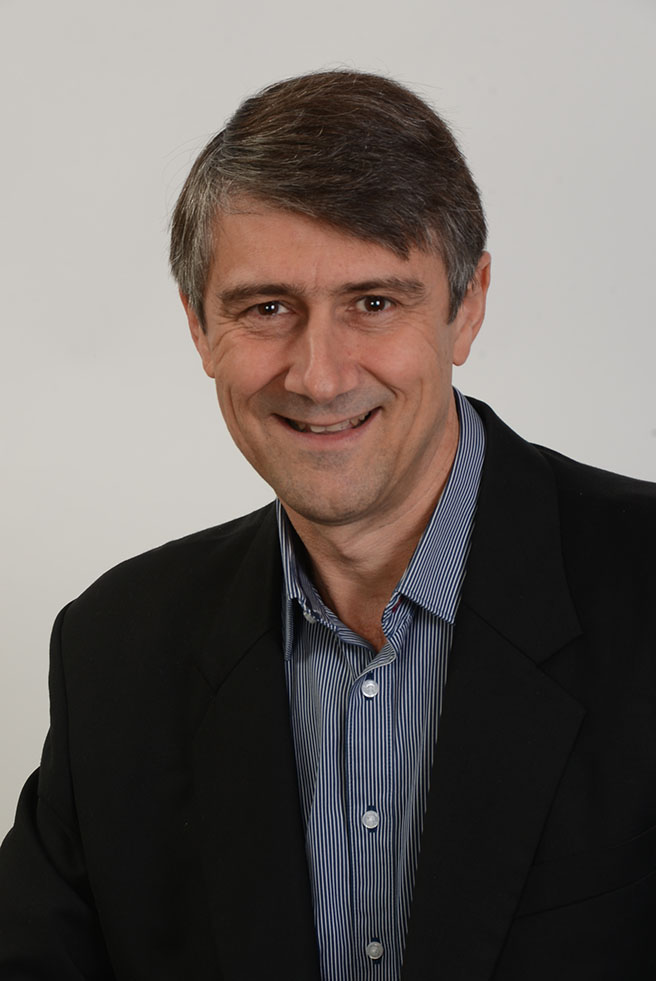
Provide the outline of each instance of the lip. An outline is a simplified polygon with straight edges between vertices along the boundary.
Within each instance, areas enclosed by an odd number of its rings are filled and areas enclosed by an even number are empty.
[[[309,430],[305,431],[297,429],[290,424],[287,417],[277,415],[277,419],[284,428],[286,432],[301,440],[309,441],[317,446],[339,443],[356,438],[370,427],[372,420],[378,415],[379,407],[369,411],[368,417],[361,423],[355,427],[349,426],[334,432],[315,433]],[[305,425],[326,426],[337,425],[350,419],[358,417],[361,413],[341,420],[329,421],[315,421],[309,422],[302,420]]]

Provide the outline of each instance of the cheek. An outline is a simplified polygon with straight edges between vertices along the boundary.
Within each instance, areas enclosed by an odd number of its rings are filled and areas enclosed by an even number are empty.
[[[370,370],[391,387],[409,394],[418,393],[427,386],[433,390],[449,381],[451,376],[451,368],[450,351],[447,345],[439,344],[440,338],[434,335],[427,336],[422,332],[409,332],[407,336],[400,335],[385,351],[378,351],[370,361]]]
[[[248,406],[254,408],[260,395],[265,392],[275,376],[273,358],[263,350],[263,345],[252,345],[251,349],[241,345],[236,345],[222,353],[222,357],[215,362],[215,382],[219,403],[225,418],[245,411]]]

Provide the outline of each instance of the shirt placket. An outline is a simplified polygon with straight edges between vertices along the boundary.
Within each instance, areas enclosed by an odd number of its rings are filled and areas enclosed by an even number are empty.
[[[346,714],[345,741],[346,803],[351,881],[352,933],[354,940],[355,978],[391,981],[398,976],[398,943],[395,926],[396,889],[393,845],[396,833],[394,808],[393,723],[394,686],[396,672],[396,660],[376,664],[377,659],[356,677],[350,689]]]

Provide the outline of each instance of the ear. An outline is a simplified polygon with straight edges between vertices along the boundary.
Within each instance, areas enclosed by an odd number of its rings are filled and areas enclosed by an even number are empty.
[[[461,365],[466,361],[473,343],[483,322],[486,306],[486,297],[490,282],[491,270],[491,255],[487,252],[483,252],[477,265],[476,270],[455,318],[456,337],[454,341],[453,358],[453,365]]]
[[[185,310],[190,331],[194,344],[201,358],[204,370],[209,377],[214,378],[214,366],[206,331],[200,322],[187,296],[180,292],[180,298]]]

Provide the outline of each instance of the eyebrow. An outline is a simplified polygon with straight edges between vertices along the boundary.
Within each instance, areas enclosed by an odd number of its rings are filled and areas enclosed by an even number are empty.
[[[217,298],[225,308],[242,302],[250,300],[257,296],[297,295],[302,291],[300,287],[289,283],[266,283],[244,283],[222,290],[218,290],[216,294]]]
[[[344,284],[338,292],[351,293],[373,294],[391,292],[403,294],[410,299],[422,299],[427,293],[425,284],[417,280],[393,276],[382,279],[364,281]]]
[[[389,292],[401,294],[411,299],[418,300],[424,298],[427,292],[425,284],[417,280],[393,276],[387,278],[345,283],[331,291],[333,295],[348,294],[382,294]],[[239,283],[226,289],[217,291],[216,295],[221,304],[227,308],[259,296],[306,296],[306,290],[298,284],[279,282],[263,282],[261,283]]]

